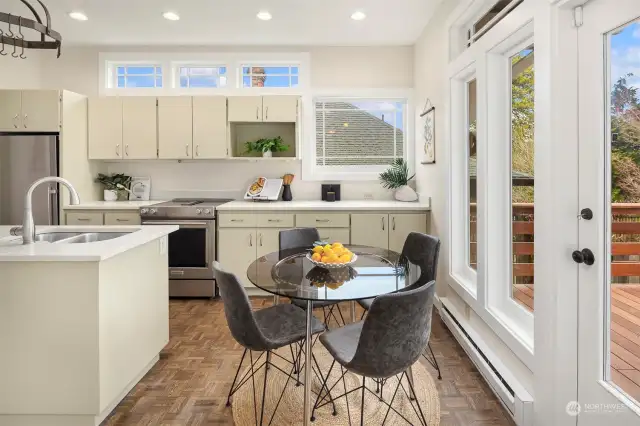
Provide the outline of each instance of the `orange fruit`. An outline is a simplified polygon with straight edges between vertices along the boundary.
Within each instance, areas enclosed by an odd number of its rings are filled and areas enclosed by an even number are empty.
[[[313,259],[311,260],[317,261],[321,261],[322,256],[317,252],[313,254],[311,258]]]
[[[329,259],[329,257],[327,256],[322,256],[321,258],[321,262],[326,263],[328,263]]]
[[[352,257],[348,254],[343,254],[345,255],[340,256],[339,261],[340,259],[340,263],[346,263],[350,262],[351,258]]]
[[[325,249],[321,246],[315,246],[313,249],[313,253],[320,253],[320,255],[323,251]]]

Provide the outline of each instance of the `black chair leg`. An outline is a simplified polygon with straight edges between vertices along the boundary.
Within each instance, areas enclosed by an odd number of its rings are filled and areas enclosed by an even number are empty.
[[[425,359],[437,370],[438,374],[438,379],[442,381],[441,371],[438,363],[434,353],[430,344],[429,342],[428,347],[432,357],[432,359],[429,359],[424,353],[422,354]]]
[[[364,403],[365,393],[366,383],[366,379],[363,375],[362,395],[361,400],[361,409],[360,422],[360,426],[363,426],[364,424]],[[344,396],[347,397],[349,396]]]
[[[267,351],[267,360],[265,364],[264,376],[263,385],[262,399],[261,408],[260,425],[262,425],[264,416],[265,405],[265,401],[266,389],[267,379],[271,354],[270,351]]]
[[[228,396],[226,404],[227,407],[231,406],[231,404],[230,399],[237,379],[242,365],[245,357],[247,353],[247,349],[245,347],[240,363],[238,367],[231,386]]]

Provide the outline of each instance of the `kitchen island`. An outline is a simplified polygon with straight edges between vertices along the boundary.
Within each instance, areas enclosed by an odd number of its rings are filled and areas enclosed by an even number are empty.
[[[0,337],[2,344],[0,357],[0,426],[97,426],[157,361],[159,353],[169,340],[168,306],[168,275],[167,235],[176,230],[178,226],[75,227],[37,227],[38,235],[69,237],[52,243],[42,242],[22,246],[20,237],[0,237]],[[6,227],[0,227],[0,236],[7,233]],[[98,241],[89,242],[88,234]]]

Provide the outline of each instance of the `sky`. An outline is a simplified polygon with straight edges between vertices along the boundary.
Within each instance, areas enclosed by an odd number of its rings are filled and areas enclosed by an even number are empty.
[[[633,78],[628,79],[628,83],[640,89],[640,19],[626,26],[618,33],[611,36],[611,81],[613,85],[620,77],[630,73],[634,74]]]

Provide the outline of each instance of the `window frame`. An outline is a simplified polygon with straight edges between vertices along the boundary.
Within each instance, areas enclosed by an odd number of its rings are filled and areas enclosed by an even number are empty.
[[[261,62],[252,61],[254,62],[242,63],[237,64],[236,71],[238,75],[237,82],[237,87],[240,89],[297,89],[300,85],[300,73],[301,71],[299,62],[285,61],[259,61]],[[251,71],[248,75],[244,73],[245,66],[251,69],[258,67],[262,67],[266,68],[273,67],[285,67],[289,68],[289,74],[275,74],[271,76],[284,77],[289,77],[289,86],[279,87],[265,87],[254,86],[244,87],[244,77],[249,75],[250,78],[254,75]],[[298,84],[295,86],[291,86],[293,77],[298,77]],[[293,68],[298,68],[298,73],[294,75],[291,70]],[[269,76],[266,73],[265,76]]]
[[[109,61],[106,65],[106,85],[108,89],[120,91],[127,90],[161,90],[165,88],[166,81],[165,77],[166,71],[162,64],[158,61],[152,61],[140,60],[138,61]],[[154,80],[154,87],[126,87],[126,77],[134,75],[153,76]],[[126,68],[131,66],[152,67],[155,69],[153,74],[126,74]],[[118,87],[118,78],[121,77],[117,72],[117,68],[121,67],[125,67],[125,87]],[[160,76],[163,85],[159,87],[156,85],[156,80]],[[159,76],[155,71],[159,68],[161,72]]]
[[[219,61],[211,62],[213,61],[172,61],[171,64],[172,84],[172,88],[176,89],[193,91],[196,90],[223,90],[229,87],[229,75],[232,68],[226,63]],[[184,67],[189,68],[196,68],[200,67],[205,68],[217,68],[226,67],[226,72],[225,74],[226,82],[225,86],[220,86],[220,75],[218,72],[217,85],[216,87],[181,87],[180,80],[180,69]]]
[[[341,100],[346,101],[386,101],[403,103],[404,127],[408,131],[403,132],[404,137],[403,146],[403,157],[409,166],[410,174],[414,173],[415,168],[413,162],[414,155],[413,138],[413,112],[412,91],[406,90],[377,91],[373,90],[362,90],[358,91],[350,91],[350,95],[332,93],[328,92],[324,93],[317,92],[311,96],[309,111],[304,112],[306,121],[309,131],[305,133],[307,138],[303,145],[304,152],[302,157],[303,163],[302,171],[304,180],[315,181],[337,180],[346,181],[377,181],[380,173],[387,169],[389,165],[351,166],[326,166],[317,165],[316,146],[316,102],[321,101]]]

